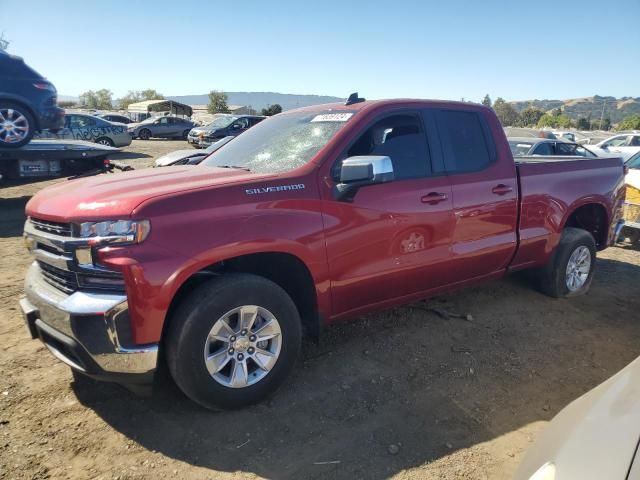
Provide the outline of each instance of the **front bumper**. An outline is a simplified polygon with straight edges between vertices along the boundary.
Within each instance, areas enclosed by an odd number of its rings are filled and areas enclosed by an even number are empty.
[[[158,344],[132,345],[126,295],[114,293],[97,293],[77,291],[69,295],[57,289],[43,280],[38,264],[34,262],[28,271],[25,281],[25,296],[19,301],[26,325],[32,338],[38,338],[44,343],[54,356],[75,370],[98,379],[123,383],[151,383],[157,365],[158,353]]]

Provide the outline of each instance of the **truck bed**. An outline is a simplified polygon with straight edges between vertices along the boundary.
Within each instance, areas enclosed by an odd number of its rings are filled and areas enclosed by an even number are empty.
[[[515,160],[518,177],[520,196],[519,234],[520,246],[512,264],[513,270],[534,266],[542,259],[548,258],[559,241],[561,225],[565,225],[568,216],[575,212],[584,204],[600,204],[602,208],[591,208],[580,213],[579,221],[585,223],[612,225],[611,229],[603,227],[595,239],[598,249],[606,248],[613,240],[616,219],[608,218],[608,212],[615,212],[615,207],[624,196],[623,163],[621,158],[591,158],[551,156],[547,157],[519,157]]]

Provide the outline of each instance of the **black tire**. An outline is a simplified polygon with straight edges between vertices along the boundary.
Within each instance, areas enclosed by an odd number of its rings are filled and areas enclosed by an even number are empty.
[[[584,230],[571,227],[566,227],[563,232],[559,243],[549,262],[540,272],[538,277],[540,290],[544,293],[555,298],[564,298],[577,296],[585,294],[589,289],[592,282],[596,259],[596,248],[593,236],[588,232]],[[590,254],[590,265],[586,281],[578,288],[572,291],[567,284],[568,280],[567,267],[572,254],[582,247],[586,247]]]
[[[143,128],[145,129],[140,130],[139,135],[138,135],[140,139],[145,140],[149,140],[151,137],[151,132],[149,129]]]
[[[297,308],[286,292],[276,284],[262,277],[249,274],[225,274],[200,285],[184,299],[172,315],[166,337],[166,357],[170,373],[179,388],[191,399],[208,409],[235,409],[259,402],[277,389],[293,368],[301,348],[301,324]],[[207,370],[204,359],[205,343],[214,324],[228,312],[244,305],[254,305],[267,309],[276,318],[281,330],[281,344],[279,356],[270,371],[259,382],[240,388],[233,388],[220,384]]]
[[[97,139],[96,138],[95,143],[96,143],[108,146],[114,147],[115,145],[112,139],[111,139],[107,137],[101,137]]]
[[[182,135],[182,139],[187,140],[189,132],[191,131],[189,130],[185,130]]]
[[[12,111],[11,119],[19,120],[15,125],[20,127],[20,131],[22,132],[22,128],[27,128],[26,134],[21,140],[10,142],[6,140],[7,136],[7,132],[3,129],[0,129],[0,148],[19,148],[29,143],[35,134],[36,128],[36,123],[34,118],[27,108],[20,104],[2,100],[0,102],[0,113],[9,120],[8,110]]]

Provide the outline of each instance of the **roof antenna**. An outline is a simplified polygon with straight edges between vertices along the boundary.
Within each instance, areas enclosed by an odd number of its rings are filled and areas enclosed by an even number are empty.
[[[345,103],[346,106],[350,105],[363,102],[365,101],[365,98],[362,98],[358,97],[358,93],[354,91],[348,98]]]

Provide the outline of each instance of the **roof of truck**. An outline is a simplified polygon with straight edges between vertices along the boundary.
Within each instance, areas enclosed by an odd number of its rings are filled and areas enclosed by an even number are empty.
[[[333,103],[313,105],[290,110],[282,113],[309,111],[310,112],[330,110],[335,110],[346,111],[344,110],[358,111],[370,108],[376,106],[415,104],[422,104],[429,105],[436,104],[443,107],[449,106],[454,107],[464,106],[482,109],[489,108],[480,104],[469,102],[429,99],[420,99],[403,98],[399,99],[366,100],[361,102],[346,105],[343,103]]]

